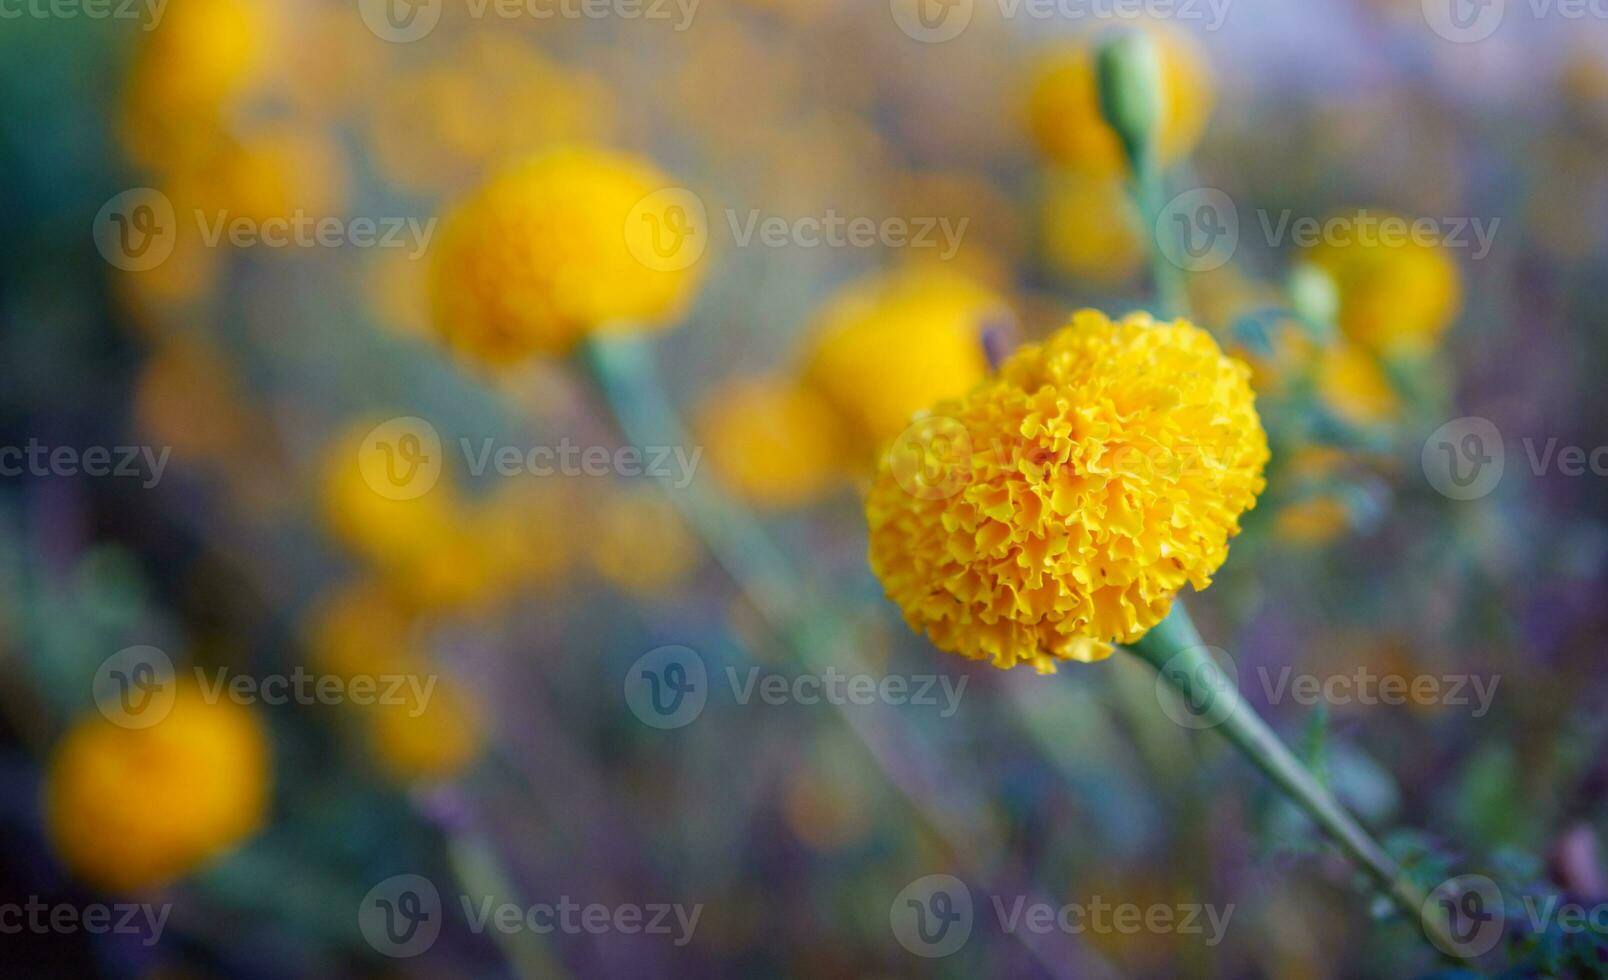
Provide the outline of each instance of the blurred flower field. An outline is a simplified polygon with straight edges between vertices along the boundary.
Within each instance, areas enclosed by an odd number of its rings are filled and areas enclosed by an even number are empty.
[[[0,0],[0,855],[0,973],[21,977],[1588,977],[1608,975],[1608,686],[1597,669],[1608,633],[1608,324],[1601,313],[1608,274],[1608,24],[1591,4],[1195,0]]]

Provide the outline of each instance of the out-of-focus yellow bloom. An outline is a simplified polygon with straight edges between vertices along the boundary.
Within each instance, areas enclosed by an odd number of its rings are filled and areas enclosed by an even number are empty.
[[[365,706],[361,716],[378,759],[386,770],[404,780],[442,778],[454,775],[475,759],[482,744],[482,733],[476,711],[460,688],[448,678],[438,676],[437,682],[423,707],[407,702]]]
[[[1350,511],[1342,499],[1331,494],[1320,494],[1291,503],[1280,509],[1275,518],[1275,531],[1279,537],[1294,544],[1311,547],[1327,544],[1345,531],[1351,524]]]
[[[302,215],[313,221],[339,215],[345,203],[348,179],[347,166],[339,143],[322,128],[288,123],[257,127],[222,145],[216,154],[170,177],[168,189],[184,221],[201,221],[221,228],[221,242],[228,243],[228,224],[218,225],[221,220],[245,219],[259,225],[272,219],[290,220]],[[193,218],[193,210],[204,212],[200,219]]]
[[[1332,276],[1340,295],[1339,327],[1350,339],[1382,354],[1418,354],[1431,350],[1460,308],[1461,284],[1457,266],[1442,247],[1410,233],[1411,219],[1374,209],[1329,219],[1325,224],[1339,220],[1351,231],[1341,240],[1326,240],[1308,250],[1306,259]]]
[[[861,457],[868,459],[910,425],[912,415],[943,399],[961,396],[986,376],[987,362],[981,340],[983,328],[993,319],[1009,320],[1010,310],[995,293],[958,274],[925,266],[872,277],[853,284],[827,303],[814,319],[804,370],[805,381],[822,394],[846,420]]]
[[[588,554],[594,568],[608,581],[626,591],[646,598],[660,598],[684,581],[697,565],[700,555],[699,546],[674,506],[656,487],[609,490],[596,505]]]
[[[260,828],[267,810],[269,773],[268,740],[255,714],[229,700],[209,703],[193,685],[180,683],[169,715],[142,730],[122,727],[97,714],[78,721],[53,751],[44,791],[46,822],[55,848],[76,875],[105,889],[125,891],[162,885],[241,843]]]
[[[565,148],[548,152],[502,172],[447,217],[435,249],[431,285],[437,330],[449,343],[470,355],[494,363],[510,362],[535,353],[564,354],[589,332],[612,327],[654,328],[674,319],[690,304],[701,276],[702,259],[684,250],[696,247],[691,236],[708,236],[666,176],[642,159],[595,149]]]
[[[781,507],[798,506],[820,497],[837,483],[844,469],[845,455],[841,426],[831,408],[819,394],[788,379],[769,376],[743,377],[714,388],[704,397],[696,413],[694,428],[723,484],[754,504]]]
[[[1373,353],[1354,344],[1341,343],[1322,351],[1317,370],[1317,387],[1320,399],[1341,418],[1355,425],[1376,425],[1391,421],[1399,415],[1402,408],[1401,401],[1384,370]]]
[[[479,558],[487,566],[496,595],[511,595],[517,590],[552,585],[568,567],[572,558],[573,536],[569,527],[576,505],[569,495],[548,479],[511,480],[475,504],[466,533],[478,548]]]
[[[1043,208],[1043,246],[1047,262],[1053,270],[1077,278],[1103,284],[1118,283],[1131,277],[1141,268],[1145,255],[1139,217],[1124,188],[1115,179],[1058,173],[1050,179]]]
[[[376,581],[364,581],[336,588],[315,605],[303,625],[304,639],[307,646],[309,663],[319,671],[346,678],[377,670],[393,659],[414,650],[414,618],[410,609],[388,588]]]
[[[249,443],[250,427],[247,413],[233,384],[230,366],[210,350],[193,341],[173,340],[163,346],[146,362],[135,388],[134,414],[140,428],[157,445],[171,446],[179,457],[191,460],[216,460],[237,452]]]
[[[1122,151],[1115,134],[1101,115],[1095,71],[1096,40],[1084,38],[1048,56],[1040,63],[1034,78],[1028,106],[1031,129],[1040,150],[1054,163],[1092,175],[1115,176],[1126,170]],[[1196,146],[1203,132],[1215,97],[1206,58],[1190,37],[1174,30],[1148,26],[1144,30],[1154,40],[1161,65],[1164,108],[1157,147],[1161,162],[1168,163],[1183,158]]]
[[[544,58],[536,47],[515,35],[478,33],[467,39],[448,60],[394,74],[381,88],[368,125],[377,169],[389,181],[412,191],[456,190],[491,167],[560,143],[605,139],[612,127],[613,108],[607,87],[593,75],[562,66]],[[509,105],[521,106],[520,113],[508,113]]]
[[[1227,543],[1265,485],[1261,474],[1269,453],[1244,364],[1223,355],[1210,335],[1184,320],[1159,324],[1139,312],[1114,323],[1098,311],[1084,310],[1045,343],[1024,346],[1005,361],[997,375],[959,399],[939,403],[921,430],[885,458],[867,501],[871,567],[912,628],[925,632],[939,648],[1006,668],[1025,662],[1051,673],[1059,660],[1093,661],[1109,655],[1112,642],[1134,642],[1169,613],[1175,594],[1187,583],[1203,589],[1227,555]]]
[[[275,5],[255,0],[171,0],[157,27],[149,33],[137,54],[125,94],[124,142],[133,160],[147,169],[159,172],[186,165],[214,147],[219,128],[236,102],[251,92],[273,60],[280,26]]]
[[[388,455],[383,446],[366,446],[364,436],[372,426],[360,423],[349,434],[332,442],[323,465],[321,488],[323,515],[334,534],[341,542],[388,573],[403,574],[427,562],[457,539],[465,522],[463,506],[451,481],[444,479],[414,497],[403,483],[401,492],[390,491],[397,475],[394,469],[400,465]],[[414,470],[405,474],[412,479],[426,479]]]

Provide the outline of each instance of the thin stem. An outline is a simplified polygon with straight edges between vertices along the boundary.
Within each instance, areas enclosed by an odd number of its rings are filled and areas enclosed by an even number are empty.
[[[1181,602],[1175,602],[1171,615],[1128,649],[1153,666],[1181,696],[1188,709],[1215,727],[1301,809],[1322,827],[1351,859],[1364,870],[1410,921],[1418,921],[1439,952],[1458,947],[1437,907],[1426,906],[1427,896],[1326,788],[1313,777],[1239,693],[1238,688],[1214,660]]]
[[[1160,221],[1165,204],[1164,197],[1165,191],[1161,173],[1154,150],[1146,143],[1130,149],[1130,162],[1132,170],[1131,193],[1143,224],[1142,232],[1149,244],[1148,251],[1153,278],[1162,315],[1170,317],[1189,316],[1189,303],[1182,270],[1169,258],[1160,246]]]

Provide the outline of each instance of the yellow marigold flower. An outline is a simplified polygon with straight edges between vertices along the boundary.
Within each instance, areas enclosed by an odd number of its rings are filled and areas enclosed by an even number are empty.
[[[1043,246],[1050,268],[1072,277],[1104,284],[1118,283],[1133,276],[1142,266],[1145,254],[1138,215],[1120,182],[1107,178],[1094,178],[1073,174],[1056,174],[1050,180],[1043,208]]]
[[[1116,322],[1087,309],[1044,343],[1024,346],[1004,362],[998,374],[959,399],[941,402],[886,455],[867,501],[871,566],[911,626],[926,633],[937,647],[1006,668],[1026,661],[1042,672],[1053,672],[1057,660],[1093,661],[1109,655],[1112,643],[1134,642],[1169,613],[1174,596],[1187,583],[1203,589],[1224,560],[1239,518],[1261,491],[1268,450],[1244,364],[1223,355],[1209,334],[1187,322],[1156,323],[1140,312]]]
[[[260,722],[249,710],[226,700],[209,703],[193,685],[180,683],[170,712],[158,723],[142,729],[124,728],[96,713],[75,724],[53,751],[44,789],[45,818],[55,848],[75,874],[103,888],[122,892],[161,885],[190,871],[253,835],[263,823],[268,799],[268,743]]]
[[[566,148],[548,152],[503,171],[447,217],[434,252],[431,288],[437,331],[457,349],[492,363],[510,362],[534,353],[564,354],[587,333],[608,326],[651,327],[673,319],[690,303],[702,272],[689,236],[707,235],[667,177],[644,160],[596,149]]]
[[[256,0],[171,0],[157,27],[146,35],[134,61],[125,94],[123,139],[130,156],[140,165],[156,172],[183,165],[212,148],[233,106],[256,88],[272,60],[280,27],[276,6]]]
[[[464,523],[463,505],[445,475],[433,486],[414,496],[409,483],[393,484],[398,474],[384,447],[365,445],[365,435],[372,427],[366,423],[355,426],[349,434],[332,442],[322,467],[321,502],[325,521],[340,542],[384,570],[399,571],[426,559],[428,553],[453,539]],[[403,470],[412,480],[425,477]]]
[[[658,598],[671,591],[693,571],[700,557],[699,545],[673,505],[657,487],[610,490],[597,505],[588,555],[594,568],[609,582],[626,591],[645,598]]]
[[[725,485],[752,503],[779,507],[797,506],[824,495],[839,481],[845,459],[841,428],[830,406],[818,394],[787,379],[768,376],[739,378],[711,390],[703,399],[695,415],[694,426],[710,462]]]
[[[300,213],[315,220],[340,214],[347,196],[348,172],[343,150],[332,134],[321,127],[296,124],[276,124],[257,127],[223,143],[215,154],[173,175],[167,189],[186,221],[194,221],[189,212],[201,208],[208,223],[245,218],[259,225],[272,219],[292,220]],[[221,241],[228,242],[228,228],[223,225]]]
[[[475,759],[482,744],[482,733],[475,708],[462,690],[448,677],[437,675],[437,682],[422,707],[407,700],[363,707],[361,717],[373,748],[383,768],[402,780],[442,778],[455,774]],[[422,676],[433,673],[422,660],[415,668]]]
[[[1096,41],[1085,38],[1044,58],[1036,71],[1028,103],[1029,123],[1038,147],[1052,162],[1092,175],[1113,176],[1125,171],[1124,155],[1116,136],[1100,112],[1095,69]],[[1196,146],[1204,130],[1214,96],[1207,62],[1196,44],[1181,32],[1157,27],[1145,28],[1155,43],[1162,70],[1163,112],[1157,148],[1163,164],[1181,159]]]
[[[996,294],[962,275],[924,266],[867,278],[844,289],[816,315],[804,370],[806,382],[825,397],[841,415],[866,458],[909,426],[912,415],[941,399],[960,396],[985,377],[988,365],[981,341],[982,330],[990,320],[1009,317],[1011,311]]]
[[[1396,418],[1402,410],[1401,400],[1374,354],[1354,344],[1342,343],[1322,351],[1317,368],[1317,388],[1322,401],[1340,418],[1355,425],[1375,425],[1388,422]]]
[[[1280,510],[1275,519],[1275,530],[1279,537],[1297,545],[1318,546],[1332,541],[1351,525],[1350,511],[1341,498],[1328,494],[1322,494],[1291,503]]]
[[[1351,340],[1384,354],[1417,354],[1431,349],[1456,315],[1461,304],[1461,283],[1457,266],[1441,245],[1426,241],[1411,232],[1411,220],[1372,208],[1343,217],[1349,230],[1342,239],[1326,240],[1307,251],[1306,259],[1331,275],[1340,295],[1339,327]]]
[[[398,653],[414,649],[414,618],[410,609],[389,589],[375,581],[364,581],[332,590],[316,604],[303,623],[304,640],[307,645],[309,663],[318,671],[344,677],[382,670]]]

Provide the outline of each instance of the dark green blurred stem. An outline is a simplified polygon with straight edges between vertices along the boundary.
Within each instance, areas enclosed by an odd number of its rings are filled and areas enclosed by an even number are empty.
[[[748,596],[761,614],[781,628],[795,624],[800,603],[799,587],[785,559],[748,512],[702,482],[695,481],[685,488],[667,488],[668,496],[704,540],[716,560]],[[596,336],[585,343],[580,354],[592,379],[599,385],[626,440],[638,446],[691,446],[691,441],[659,384],[651,346],[630,334]]]
[[[1154,147],[1147,141],[1125,147],[1131,169],[1130,190],[1141,219],[1143,235],[1147,241],[1151,268],[1161,314],[1166,317],[1189,316],[1189,305],[1183,271],[1165,253],[1161,247],[1160,236],[1165,232],[1161,220],[1165,202],[1165,189]]]
[[[1362,868],[1410,922],[1419,922],[1438,948],[1448,949],[1457,947],[1438,908],[1425,906],[1427,896],[1401,870],[1395,862],[1324,786],[1303,766],[1249,704],[1243,700],[1237,688],[1212,657],[1181,601],[1176,602],[1169,616],[1128,649],[1155,668],[1180,695],[1190,711],[1216,721],[1215,727],[1290,799],[1322,827],[1352,861]]]

